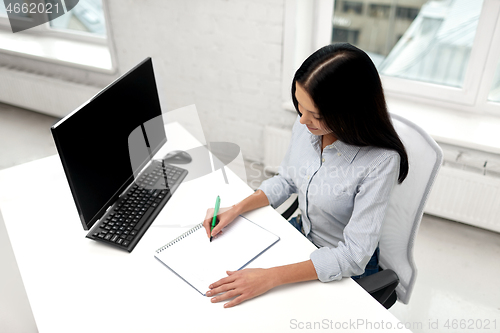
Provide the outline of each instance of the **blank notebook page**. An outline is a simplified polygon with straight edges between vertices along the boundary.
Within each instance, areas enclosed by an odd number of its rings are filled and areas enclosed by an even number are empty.
[[[156,251],[155,257],[202,294],[209,290],[209,285],[227,276],[226,271],[234,271],[242,268],[278,241],[279,237],[274,234],[243,217],[239,216],[229,225],[224,228],[221,233],[210,242],[205,230],[201,223]]]

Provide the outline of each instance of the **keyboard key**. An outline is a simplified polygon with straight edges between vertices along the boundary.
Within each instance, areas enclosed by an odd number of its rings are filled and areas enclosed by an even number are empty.
[[[154,209],[150,207],[147,211],[144,218],[140,219],[139,221],[134,228],[134,230],[140,230],[144,224],[147,218],[145,217],[148,216],[153,210]],[[143,212],[138,212],[141,213]]]

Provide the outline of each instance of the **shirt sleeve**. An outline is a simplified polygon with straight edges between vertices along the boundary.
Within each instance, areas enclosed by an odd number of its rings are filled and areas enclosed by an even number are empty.
[[[370,259],[378,245],[382,225],[392,190],[397,181],[399,173],[399,154],[393,154],[388,156],[374,168],[369,173],[358,187],[357,193],[354,200],[354,207],[352,215],[343,232],[343,241],[339,242],[336,248],[321,247],[313,252],[310,256],[320,281],[327,282],[347,277],[359,275],[363,273],[366,265]]]
[[[292,193],[297,193],[297,187],[288,171],[290,167],[294,167],[291,163],[291,155],[293,152],[294,141],[295,141],[298,128],[300,125],[298,117],[292,129],[292,138],[286,154],[279,168],[278,174],[271,178],[264,181],[258,189],[263,191],[267,197],[271,206],[274,208],[278,207],[289,198]]]

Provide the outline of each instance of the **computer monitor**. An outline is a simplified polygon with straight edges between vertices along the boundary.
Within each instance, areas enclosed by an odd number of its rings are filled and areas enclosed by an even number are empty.
[[[84,230],[90,229],[106,210],[134,180],[134,173],[146,165],[167,140],[162,118],[160,103],[151,58],[146,59],[110,84],[99,93],[53,126],[51,130]],[[138,127],[142,128],[145,140],[149,148],[146,154],[143,149],[131,159],[129,152],[129,137]],[[147,123],[147,137],[143,126]],[[130,160],[134,160],[133,167]]]

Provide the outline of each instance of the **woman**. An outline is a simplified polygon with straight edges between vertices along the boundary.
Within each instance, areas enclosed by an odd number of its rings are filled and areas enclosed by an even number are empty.
[[[334,44],[322,48],[311,55],[296,72],[292,84],[292,98],[299,116],[293,127],[292,140],[278,175],[265,181],[256,192],[233,207],[222,209],[218,215],[219,224],[211,232],[213,237],[240,214],[269,204],[276,208],[293,193],[297,193],[302,216],[299,226],[294,220],[294,226],[319,248],[310,254],[310,260],[294,264],[266,269],[246,269],[234,272],[228,272],[228,276],[212,284],[206,296],[214,296],[211,302],[219,302],[236,297],[223,306],[230,307],[261,294],[281,284],[318,279],[325,282],[368,274],[365,270],[368,262],[378,268],[378,244],[382,223],[392,188],[397,182],[401,183],[408,174],[408,158],[404,147],[393,127],[389,117],[379,76],[375,67],[366,53],[349,44]],[[208,210],[204,225],[209,237],[212,210]]]

